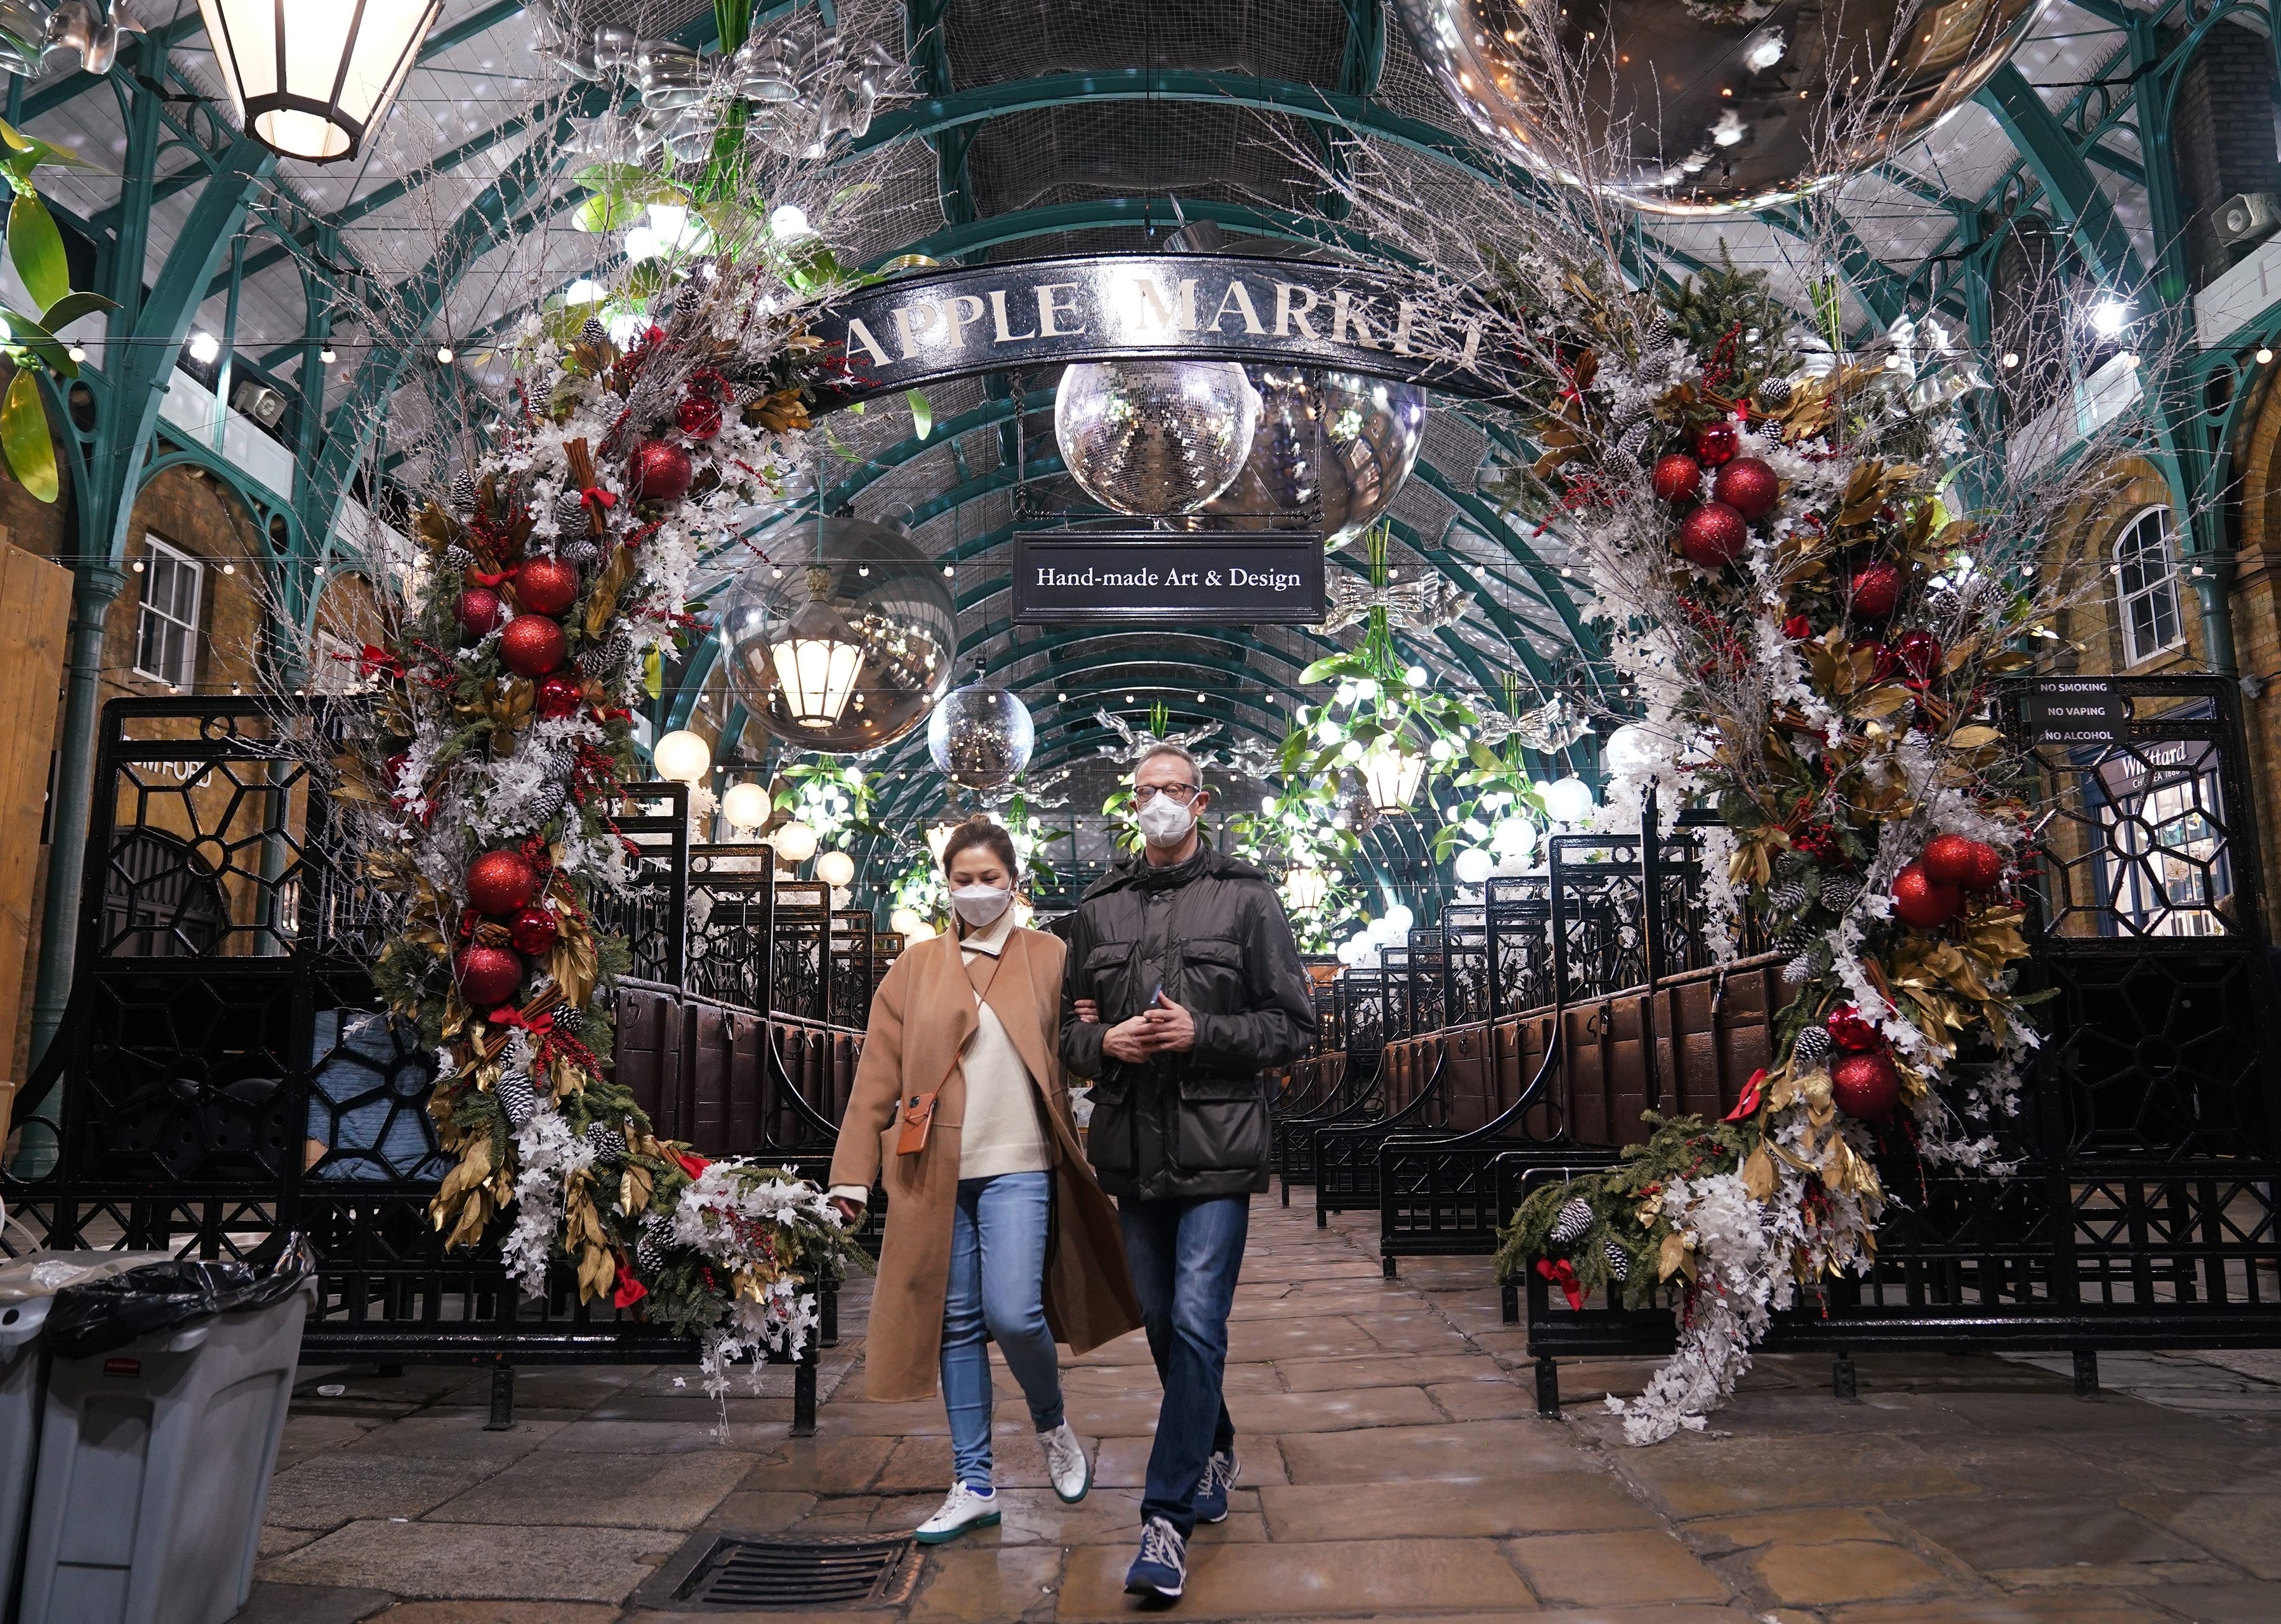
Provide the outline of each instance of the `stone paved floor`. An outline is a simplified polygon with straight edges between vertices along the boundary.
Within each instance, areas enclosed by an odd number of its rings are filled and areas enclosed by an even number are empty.
[[[1860,1406],[1833,1403],[1821,1362],[1769,1359],[1707,1434],[1629,1450],[1596,1399],[1639,1388],[1648,1367],[1612,1361],[1564,1365],[1565,1421],[1536,1418],[1519,1330],[1503,1326],[1483,1261],[1418,1263],[1399,1283],[1380,1280],[1372,1219],[1317,1231],[1310,1210],[1259,1201],[1238,1298],[1227,1387],[1245,1463],[1230,1520],[1194,1541],[1185,1616],[1193,1619],[1540,1619],[1568,1624],[2138,1624],[2142,1620],[2274,1624],[2281,1607],[2281,1356],[2110,1356],[2102,1399],[2073,1398],[2064,1362],[1931,1356],[1861,1359]],[[834,1535],[908,1529],[936,1504],[950,1472],[940,1407],[861,1403],[862,1292],[826,1368],[820,1435],[793,1442],[782,1371],[764,1396],[731,1400],[727,1441],[716,1440],[715,1407],[665,1369],[525,1371],[514,1431],[483,1431],[483,1382],[460,1373],[305,1374],[270,1502],[262,1579],[243,1624],[670,1624],[677,1615],[633,1605],[634,1590],[700,1529]],[[1099,1450],[1095,1492],[1077,1509],[1054,1501],[1016,1394],[1001,1372],[1000,1470],[1005,1523],[928,1554],[910,1602],[892,1611],[815,1615],[879,1620],[1109,1620],[1138,1610],[1120,1593],[1158,1391],[1137,1336],[1077,1362],[1066,1376],[1071,1422]]]

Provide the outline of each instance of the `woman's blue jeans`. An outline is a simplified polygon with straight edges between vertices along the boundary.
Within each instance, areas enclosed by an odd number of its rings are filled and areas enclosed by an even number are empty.
[[[959,1481],[984,1490],[992,1487],[993,1387],[986,1340],[995,1341],[1024,1392],[1034,1427],[1040,1434],[1062,1426],[1063,1412],[1055,1343],[1043,1307],[1043,1285],[1051,1199],[1051,1173],[1032,1171],[958,1182],[940,1356],[940,1376]]]

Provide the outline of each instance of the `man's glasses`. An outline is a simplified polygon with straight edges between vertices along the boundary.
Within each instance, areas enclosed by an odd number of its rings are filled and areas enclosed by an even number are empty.
[[[1137,785],[1134,793],[1136,805],[1145,805],[1161,793],[1168,796],[1177,803],[1185,804],[1193,800],[1199,793],[1200,785],[1182,783],[1164,785]]]

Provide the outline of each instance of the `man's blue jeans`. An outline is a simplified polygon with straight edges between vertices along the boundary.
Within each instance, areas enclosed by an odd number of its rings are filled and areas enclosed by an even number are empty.
[[[1248,1195],[1187,1200],[1119,1201],[1119,1210],[1127,1259],[1164,1395],[1148,1470],[1141,1515],[1164,1518],[1186,1538],[1195,1527],[1194,1495],[1210,1454],[1232,1449],[1235,1432],[1222,1396],[1222,1382],[1228,1343],[1227,1321],[1248,1232]]]
[[[996,1342],[1026,1399],[1035,1429],[1043,1434],[1063,1425],[1063,1411],[1055,1343],[1043,1308],[1045,1251],[1048,1233],[1052,1175],[1045,1171],[960,1180],[955,1205],[940,1357],[941,1384],[951,1434],[958,1481],[985,1490],[992,1486],[993,1388],[986,1338]]]

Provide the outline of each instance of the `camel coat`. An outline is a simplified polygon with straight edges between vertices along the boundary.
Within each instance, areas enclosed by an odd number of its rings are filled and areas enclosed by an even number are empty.
[[[885,1227],[866,1343],[866,1391],[876,1401],[927,1398],[936,1392],[964,1110],[961,1053],[978,1024],[975,996],[955,935],[948,932],[906,949],[876,990],[863,1052],[831,1163],[829,1185],[885,1186]],[[1095,1181],[1075,1130],[1057,1051],[1065,945],[1051,934],[1017,928],[1009,934],[987,1000],[1026,1065],[1053,1164],[1054,1194],[1043,1303],[1056,1340],[1081,1354],[1139,1327],[1141,1317],[1125,1260],[1119,1217]],[[899,1100],[940,1090],[925,1149],[911,1156],[896,1154]]]

